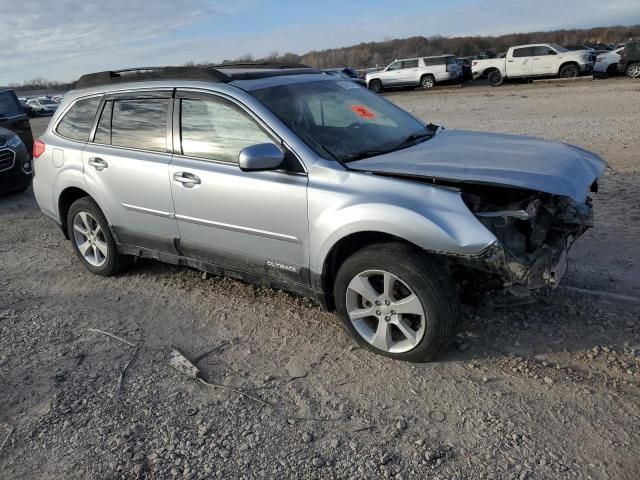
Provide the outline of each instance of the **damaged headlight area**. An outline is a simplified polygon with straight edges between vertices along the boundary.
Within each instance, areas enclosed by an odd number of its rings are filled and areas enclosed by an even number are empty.
[[[498,241],[478,256],[461,258],[456,261],[464,282],[475,284],[466,286],[476,289],[509,288],[513,293],[523,294],[530,290],[546,286],[557,287],[567,269],[567,253],[574,241],[593,225],[592,199],[588,198],[585,203],[578,203],[567,197],[515,189],[496,188],[492,190],[485,188],[462,192],[465,203],[482,224],[496,236]],[[591,192],[598,191],[595,183]],[[469,269],[477,273],[469,276]]]

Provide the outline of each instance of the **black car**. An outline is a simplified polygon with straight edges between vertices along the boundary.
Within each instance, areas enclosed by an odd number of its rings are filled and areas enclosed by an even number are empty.
[[[618,71],[632,78],[640,78],[640,41],[634,41],[626,44],[625,48],[621,51],[618,63]]]
[[[0,194],[23,191],[31,184],[32,160],[31,153],[33,146],[33,138],[29,120],[13,91],[9,89],[1,89],[0,94]]]
[[[21,105],[13,90],[0,88],[0,126],[16,133],[22,140],[30,153],[33,148],[33,137],[29,119]]]

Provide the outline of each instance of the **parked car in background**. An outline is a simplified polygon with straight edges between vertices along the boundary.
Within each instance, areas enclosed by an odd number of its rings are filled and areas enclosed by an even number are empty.
[[[366,87],[366,83],[365,80],[360,78],[356,75],[352,77],[344,73],[344,69],[326,69],[321,71],[322,73],[344,79],[344,80],[352,82],[364,87]]]
[[[20,103],[13,90],[0,88],[0,127],[7,129],[17,134],[25,145],[30,154],[33,147],[33,137],[30,123],[27,115],[21,106]]]
[[[617,66],[620,59],[620,54],[625,47],[621,47],[614,50],[604,53],[598,55],[595,62],[594,67],[594,75],[602,75],[613,76],[618,74],[618,70]]]
[[[35,98],[27,100],[26,105],[30,107],[36,115],[52,115],[56,110],[59,104],[47,98]]]
[[[36,115],[35,111],[32,108],[32,107],[27,104],[28,99],[24,97],[19,97],[18,99],[21,106],[24,112],[30,117],[35,117]]]
[[[368,88],[377,93],[389,88],[413,86],[425,88],[431,88],[440,82],[460,80],[462,72],[454,55],[441,55],[441,56],[404,59],[394,61],[383,70],[378,72],[367,73],[365,78]]]
[[[0,126],[0,194],[14,193],[23,191],[31,184],[32,176],[32,169],[31,152],[27,148],[21,138],[15,132]]]
[[[620,58],[618,62],[618,71],[632,78],[640,78],[640,41],[635,41],[633,42],[629,42],[620,53]]]
[[[592,225],[592,199],[607,164],[597,155],[575,146],[528,137],[449,130],[422,121],[377,94],[311,69],[223,68],[159,68],[127,78],[124,72],[104,72],[82,76],[67,95],[34,149],[34,194],[41,210],[59,224],[84,268],[97,275],[113,276],[127,266],[131,256],[144,256],[308,295],[338,314],[349,334],[372,352],[407,361],[429,361],[450,344],[461,316],[459,292],[498,288],[526,294],[527,290],[558,285],[566,269],[568,248]]]
[[[63,97],[64,96],[59,94],[57,95],[52,95],[50,99],[56,103],[60,103]]]
[[[473,60],[472,65],[473,79],[487,78],[492,86],[500,86],[507,78],[523,78],[553,76],[565,78],[577,77],[582,73],[589,73],[593,70],[594,54],[586,50],[570,51],[560,45],[550,44],[531,44],[512,47],[508,49],[506,57],[501,59],[497,58],[482,60]]]

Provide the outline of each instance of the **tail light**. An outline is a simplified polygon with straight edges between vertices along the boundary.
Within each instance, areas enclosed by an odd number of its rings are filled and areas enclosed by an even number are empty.
[[[33,158],[35,159],[41,156],[45,151],[46,146],[44,142],[42,140],[38,139],[34,142],[32,154],[33,152]]]

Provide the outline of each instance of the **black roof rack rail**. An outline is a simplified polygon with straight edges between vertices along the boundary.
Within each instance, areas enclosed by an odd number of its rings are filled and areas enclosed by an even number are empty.
[[[211,65],[215,68],[220,69],[229,69],[238,68],[249,69],[253,68],[258,69],[312,69],[309,66],[299,63],[271,62],[230,62],[221,64]]]
[[[168,67],[141,67],[118,70],[100,72],[83,75],[75,82],[75,89],[80,89],[103,85],[150,80],[166,80],[170,79],[177,80],[199,80],[218,83],[226,83],[232,80],[231,78],[215,68],[209,67],[196,67],[170,66]]]
[[[75,89],[83,89],[97,86],[129,82],[156,80],[198,80],[217,83],[227,83],[235,79],[241,79],[261,78],[292,73],[312,73],[317,71],[306,65],[294,63],[268,62],[241,62],[207,66],[176,66],[154,67],[140,67],[100,72],[82,75],[75,83]],[[228,70],[239,69],[243,72],[225,74],[222,70]],[[246,72],[253,69],[257,72]]]

